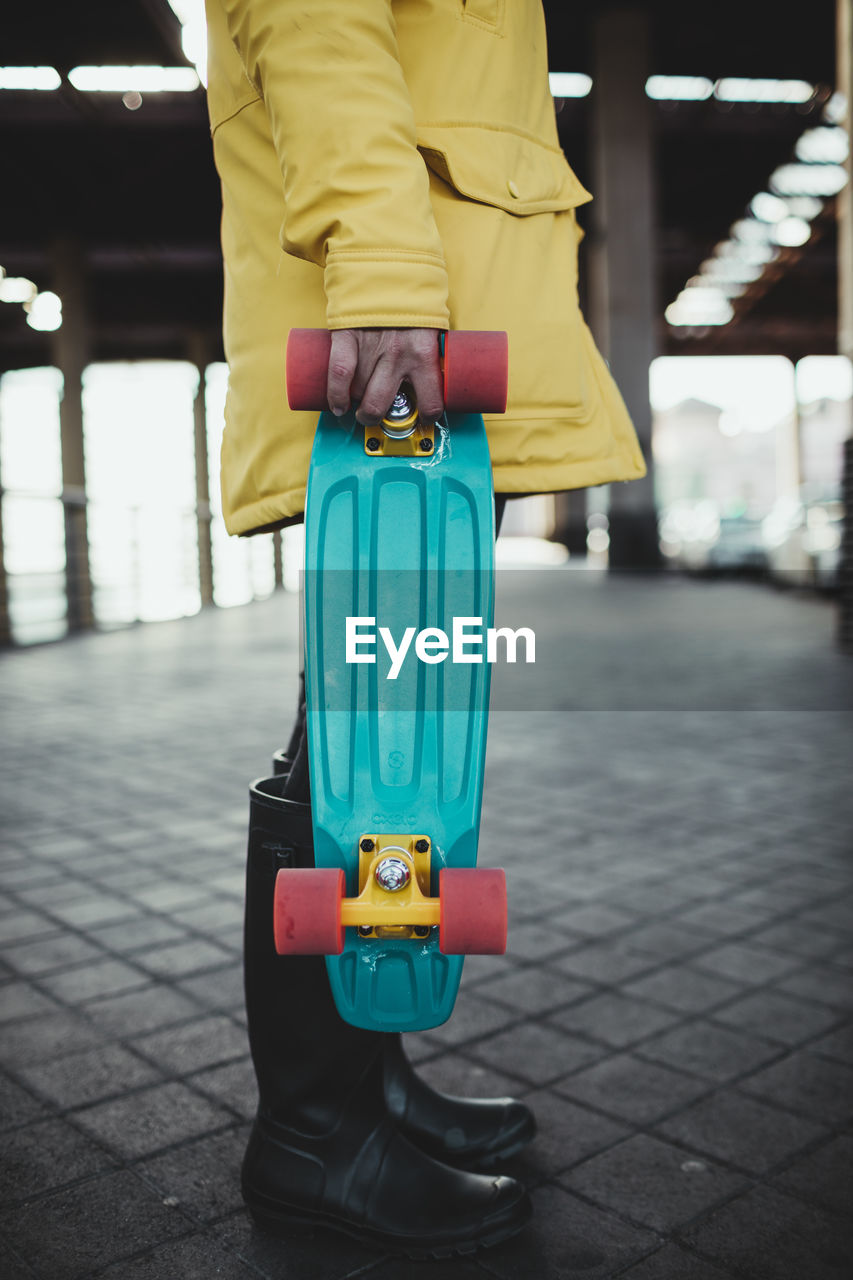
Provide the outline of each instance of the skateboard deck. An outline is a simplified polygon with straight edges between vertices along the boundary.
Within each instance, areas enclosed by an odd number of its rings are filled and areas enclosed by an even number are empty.
[[[473,871],[477,856],[487,732],[490,666],[486,659],[485,631],[494,621],[494,508],[490,458],[482,416],[473,412],[447,412],[433,429],[413,428],[404,440],[323,411],[318,422],[309,471],[305,520],[304,639],[308,739],[316,872],[281,871],[282,886],[317,884],[323,868],[330,894],[345,901],[322,944],[337,1010],[351,1024],[381,1031],[422,1030],[441,1024],[452,1011],[464,963],[459,950],[503,950],[478,936],[478,914],[505,917],[496,871]],[[323,916],[329,899],[278,897],[275,935],[280,949],[304,949],[285,941],[300,916]],[[465,645],[464,652],[481,660],[453,661],[454,618],[484,642]],[[419,652],[416,636],[428,628],[446,633],[450,650],[440,661],[441,639],[428,633]],[[400,646],[408,630],[411,640],[403,658]],[[359,915],[351,903],[361,895]]]

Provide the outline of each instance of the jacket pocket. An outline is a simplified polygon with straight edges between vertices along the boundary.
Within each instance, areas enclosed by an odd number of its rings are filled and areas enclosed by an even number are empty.
[[[569,166],[561,150],[522,133],[480,125],[450,124],[418,127],[418,147],[427,166],[465,198],[502,209],[515,216],[571,209],[592,199]]]
[[[505,11],[505,0],[462,0],[463,19],[496,34],[500,34],[503,30]]]

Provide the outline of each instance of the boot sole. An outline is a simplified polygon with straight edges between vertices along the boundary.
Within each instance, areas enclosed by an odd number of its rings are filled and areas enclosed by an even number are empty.
[[[438,1260],[456,1256],[466,1256],[504,1242],[520,1232],[530,1219],[532,1211],[529,1201],[519,1201],[520,1217],[497,1225],[492,1229],[473,1239],[437,1244],[433,1241],[406,1239],[360,1226],[318,1211],[283,1207],[273,1210],[247,1201],[250,1215],[260,1229],[280,1238],[297,1237],[312,1237],[316,1231],[327,1231],[347,1236],[361,1244],[373,1246],[385,1252],[405,1256],[413,1260]]]

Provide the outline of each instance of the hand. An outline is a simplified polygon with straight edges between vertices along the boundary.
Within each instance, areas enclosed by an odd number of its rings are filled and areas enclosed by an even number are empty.
[[[420,328],[395,329],[365,328],[332,331],[327,390],[329,409],[338,417],[350,409],[351,399],[359,401],[355,419],[365,426],[376,425],[387,414],[402,381],[410,382],[414,390],[420,418],[425,421],[435,421],[443,412],[443,389],[439,358],[439,330]]]

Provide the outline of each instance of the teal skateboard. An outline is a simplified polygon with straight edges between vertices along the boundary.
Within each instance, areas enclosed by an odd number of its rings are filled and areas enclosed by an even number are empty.
[[[422,1030],[444,1023],[453,1009],[465,954],[503,953],[506,943],[506,888],[503,870],[476,868],[488,716],[489,678],[486,644],[494,603],[494,509],[490,456],[481,412],[505,411],[508,355],[505,334],[450,332],[443,341],[446,412],[437,424],[420,422],[410,389],[404,384],[383,423],[372,428],[321,411],[311,457],[305,513],[304,635],[307,722],[316,868],[279,870],[276,883],[274,929],[279,954],[325,954],[332,991],[341,1017],[356,1026],[383,1031]],[[321,330],[293,330],[287,348],[287,381],[291,408],[324,408],[331,335]]]

